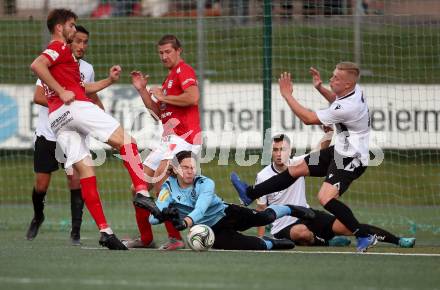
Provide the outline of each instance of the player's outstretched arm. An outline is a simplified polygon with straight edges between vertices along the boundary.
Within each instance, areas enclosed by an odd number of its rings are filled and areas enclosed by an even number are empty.
[[[336,99],[336,95],[330,90],[326,88],[322,85],[322,80],[320,76],[320,72],[316,69],[317,68],[311,67],[309,71],[312,77],[312,81],[314,86],[320,93],[323,96],[331,103]]]
[[[291,79],[291,74],[286,72],[285,72],[280,75],[279,82],[280,92],[283,97],[286,101],[291,109],[297,117],[307,125],[315,124],[320,125],[321,123],[318,118],[316,113],[307,109],[300,104],[293,96],[293,85]]]
[[[102,80],[90,83],[87,83],[83,86],[85,86],[86,94],[89,95],[95,93],[96,93],[109,86],[119,80],[120,74],[122,70],[120,66],[119,65],[115,65],[110,68],[109,75],[107,78]]]
[[[157,120],[160,113],[157,103],[157,100],[153,101],[151,92],[150,91],[147,87],[149,75],[145,75],[140,71],[133,71],[130,73],[133,87],[137,90],[142,99],[143,102],[147,109],[148,109],[155,114],[151,115]]]
[[[40,55],[35,59],[31,65],[31,69],[38,77],[41,80],[51,89],[58,95],[65,104],[69,104],[74,101],[75,95],[73,92],[65,90],[55,79],[51,74],[49,70],[49,66],[51,65],[50,61],[44,55]]]

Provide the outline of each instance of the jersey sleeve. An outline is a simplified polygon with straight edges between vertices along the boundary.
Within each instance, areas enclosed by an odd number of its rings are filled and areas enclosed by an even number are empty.
[[[336,101],[331,104],[331,106],[326,109],[316,111],[317,116],[319,120],[320,120],[322,124],[327,126],[339,123],[343,123],[347,118],[347,117],[350,113],[348,109],[337,101]]]
[[[210,205],[212,201],[215,196],[215,182],[210,179],[206,178],[201,182],[196,185],[196,190],[199,194],[193,211],[187,215],[193,220],[194,224],[197,224],[204,216],[206,211]]]
[[[50,61],[51,65],[54,65],[63,62],[69,54],[70,50],[65,44],[61,42],[56,41],[49,44],[49,46],[41,53]]]
[[[186,65],[185,65],[181,67],[181,70],[178,76],[182,89],[184,90],[193,85],[196,85],[197,87],[197,79],[196,75],[194,71],[190,66]]]
[[[265,195],[263,196],[262,196],[258,198],[257,197],[256,203],[259,205],[267,205],[267,196]],[[255,185],[256,185],[264,181],[264,180],[260,174],[257,174],[256,181],[255,180]]]
[[[91,66],[92,73],[90,75],[89,83],[94,83],[95,81],[95,69],[94,71],[93,66]]]
[[[302,154],[304,155],[296,156],[295,156],[288,160],[288,166],[293,166],[297,165],[302,162],[307,155],[310,155],[308,154]]]

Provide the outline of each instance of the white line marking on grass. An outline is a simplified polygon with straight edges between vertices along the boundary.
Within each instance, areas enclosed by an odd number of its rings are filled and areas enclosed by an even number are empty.
[[[362,253],[354,252],[332,251],[278,251],[256,250],[254,251],[247,251],[245,252],[266,253],[271,253],[294,254],[334,254],[357,255],[372,255],[395,256],[419,256],[436,257],[440,257],[440,254],[416,253],[404,253],[382,252],[370,252]],[[222,252],[243,252],[243,250],[220,250],[212,249],[209,251]]]
[[[96,279],[90,279],[52,278],[44,278],[8,277],[0,276],[0,282],[4,283],[25,285],[46,284],[63,284],[81,286],[79,285],[88,286],[115,286],[146,289],[170,288],[181,289],[183,288],[188,289],[242,289],[242,285],[239,285],[227,282],[223,283],[202,282],[192,281],[191,283],[179,281],[151,281],[147,280],[143,281],[104,279],[106,280]],[[253,285],[253,289],[263,289],[263,286]]]
[[[286,254],[319,254],[317,255],[326,254],[333,254],[356,255],[368,255],[391,256],[411,256],[434,257],[440,257],[440,254],[431,253],[433,254],[425,253],[405,253],[383,252],[371,252],[361,253],[355,252],[333,251],[296,251],[298,250],[290,251],[285,251],[253,250],[228,250],[210,249],[209,252],[238,252],[261,253]],[[145,249],[138,248],[140,249],[130,249],[130,251],[161,251],[163,250],[147,248]],[[90,250],[107,250],[107,248],[101,247],[102,248],[94,247],[81,247],[81,249]],[[184,251],[194,251],[189,249],[181,249],[177,252]]]

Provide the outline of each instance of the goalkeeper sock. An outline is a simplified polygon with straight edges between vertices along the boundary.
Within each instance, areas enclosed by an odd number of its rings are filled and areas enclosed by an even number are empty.
[[[83,199],[86,206],[98,227],[100,231],[101,230],[108,228],[108,225],[105,217],[97,188],[97,182],[95,176],[80,179],[81,186]]]
[[[44,204],[45,200],[46,192],[37,192],[34,186],[32,194],[32,199],[34,211],[34,214],[35,218],[39,219],[43,217],[44,215]]]
[[[262,241],[263,241],[265,245],[267,250],[271,250],[273,247],[273,242],[267,239],[262,239]]]
[[[133,143],[128,144],[124,144],[120,149],[120,154],[123,159],[123,163],[129,174],[136,192],[143,192],[147,196],[149,196],[147,189],[148,187],[147,183],[144,177],[143,165],[138,151],[137,145]]]
[[[291,214],[292,211],[288,206],[284,205],[279,205],[273,204],[269,206],[268,209],[272,209],[275,213],[276,216],[274,220]]]
[[[357,237],[364,237],[368,236],[368,234],[364,227],[362,227],[354,215],[350,208],[343,203],[338,200],[334,198],[328,202],[324,206],[324,208],[334,215],[339,221],[343,224]]]
[[[372,234],[374,234],[377,236],[377,240],[381,242],[391,243],[397,245],[399,245],[399,237],[398,237],[387,231],[378,227],[372,225],[366,224],[362,224],[362,226]]]
[[[246,193],[248,197],[252,199],[256,199],[267,194],[283,190],[287,188],[295,182],[297,178],[291,176],[288,170],[281,173],[270,178],[263,182],[253,186],[247,188],[247,192]]]
[[[77,231],[79,232],[81,226],[84,204],[82,197],[81,189],[71,189],[71,207],[72,225],[72,229],[73,231]]]

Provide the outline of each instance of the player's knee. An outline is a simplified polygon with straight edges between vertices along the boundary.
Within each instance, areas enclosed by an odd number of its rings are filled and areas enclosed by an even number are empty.
[[[304,225],[298,225],[294,227],[293,226],[290,233],[291,239],[295,241],[303,244],[309,244],[313,242],[313,233]]]
[[[35,191],[40,192],[47,192],[49,185],[49,181],[45,180],[41,180],[37,179],[34,186],[35,187]]]
[[[79,189],[81,187],[80,182],[80,178],[73,175],[67,175],[67,177],[69,189]]]
[[[331,193],[325,192],[320,191],[318,194],[318,198],[319,202],[322,206],[324,206],[332,199],[337,197],[337,194],[335,195]]]

